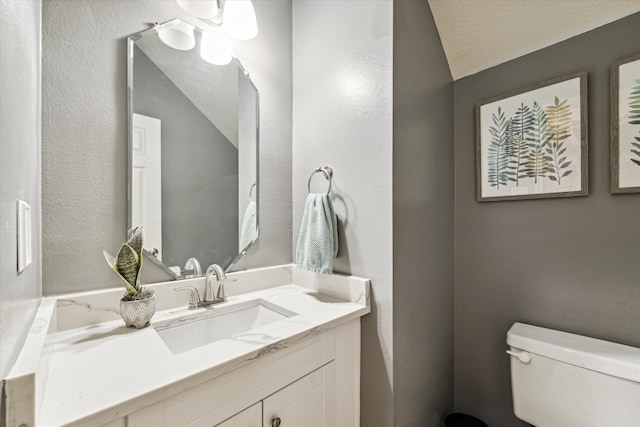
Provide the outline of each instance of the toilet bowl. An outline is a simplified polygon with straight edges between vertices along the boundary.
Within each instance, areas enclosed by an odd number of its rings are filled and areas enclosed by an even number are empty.
[[[640,427],[640,349],[587,337],[515,322],[506,335],[509,348],[514,413],[520,419],[538,427]]]

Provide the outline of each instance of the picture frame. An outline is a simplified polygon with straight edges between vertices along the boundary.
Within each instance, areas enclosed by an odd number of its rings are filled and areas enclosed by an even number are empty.
[[[478,202],[584,196],[588,196],[588,155],[587,72],[583,71],[550,80],[480,102],[476,106],[476,197]]]
[[[611,169],[610,190],[611,194],[634,193],[640,193],[640,53],[634,55],[615,62],[611,65],[610,91],[611,95],[611,118],[610,131],[611,137],[610,160]]]

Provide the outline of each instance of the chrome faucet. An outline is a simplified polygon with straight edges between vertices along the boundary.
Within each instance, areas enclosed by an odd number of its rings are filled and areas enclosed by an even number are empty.
[[[205,278],[205,295],[203,300],[201,300],[200,295],[196,287],[192,286],[185,286],[173,289],[176,290],[187,290],[191,291],[188,309],[195,309],[221,303],[226,300],[224,289],[224,284],[232,281],[236,281],[236,279],[227,278],[222,268],[218,264],[213,264],[206,269]],[[217,291],[214,294],[213,285],[213,276],[215,275],[217,284],[219,283]]]
[[[211,264],[206,271],[205,278],[206,282],[205,289],[205,296],[204,301],[215,301],[218,297],[213,290],[212,277],[215,273],[216,281],[217,283],[226,279],[226,276],[222,268],[217,264]],[[218,290],[219,293],[219,287]]]
[[[206,288],[205,301],[213,301],[213,304],[224,302],[226,298],[224,289],[224,285],[229,282],[236,281],[236,279],[227,278],[222,267],[217,264],[213,264],[208,267],[205,275],[206,281]],[[214,295],[212,277],[215,273],[215,275],[218,286],[217,292]]]

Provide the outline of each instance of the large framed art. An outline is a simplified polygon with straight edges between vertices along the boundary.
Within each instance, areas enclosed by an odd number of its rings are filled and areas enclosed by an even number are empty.
[[[476,182],[477,200],[481,202],[489,201],[584,196],[588,195],[587,72],[580,72],[541,83],[481,102],[476,107],[476,163],[477,175]]]
[[[623,59],[612,64],[611,71],[611,179],[610,183],[611,193],[640,193],[640,53],[631,57]]]

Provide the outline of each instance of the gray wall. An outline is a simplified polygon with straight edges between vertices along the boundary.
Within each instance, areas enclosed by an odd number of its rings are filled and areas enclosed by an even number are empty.
[[[293,8],[294,115],[293,120],[293,248],[296,244],[307,190],[307,181],[314,168],[330,164],[334,172],[332,199],[339,222],[339,252],[334,271],[372,278],[372,313],[362,319],[362,350],[361,413],[363,426],[388,426],[393,424],[392,264],[392,25],[393,3],[385,0],[373,1],[352,0],[335,2],[319,1],[294,1]],[[312,192],[326,191],[326,181],[319,175],[313,181]]]
[[[214,262],[225,266],[237,257],[238,249],[238,150],[214,125],[170,80],[137,46],[134,50],[133,81],[133,112],[161,119],[162,221],[163,263],[168,266],[183,266],[188,258],[195,257],[206,268]]]
[[[16,359],[30,328],[41,297],[41,230],[40,133],[41,63],[40,59],[41,45],[41,1],[2,1],[0,9],[0,230],[0,324],[0,378],[5,378]],[[17,274],[16,225],[16,202],[18,198],[30,204],[32,211],[32,232],[33,262],[21,274]]]
[[[640,36],[640,13],[606,26],[455,82],[455,408],[478,415],[492,426],[516,426],[524,425],[513,416],[510,388],[509,360],[505,353],[505,335],[513,322],[519,321],[640,347],[640,264],[637,259],[640,252],[640,195],[609,195],[609,66],[614,61],[638,52]],[[480,203],[475,202],[475,170],[474,107],[476,102],[539,82],[581,70],[588,71],[590,196],[580,198]]]
[[[437,426],[453,407],[453,81],[427,1],[395,0],[394,4],[393,123],[393,312],[394,426]]]
[[[190,20],[174,1],[135,0],[113,1],[81,1],[49,0],[43,3],[43,150],[43,290],[46,295],[121,286],[102,258],[101,250],[118,248],[126,234],[126,152],[127,130],[126,88],[126,37],[149,27],[150,23],[167,21],[175,16]],[[260,174],[261,232],[259,241],[236,268],[257,267],[291,262],[291,1],[254,2],[261,32],[254,41],[233,43],[234,48],[261,93],[261,129]],[[69,275],[68,266],[77,263],[78,253],[82,254],[82,266]]]

